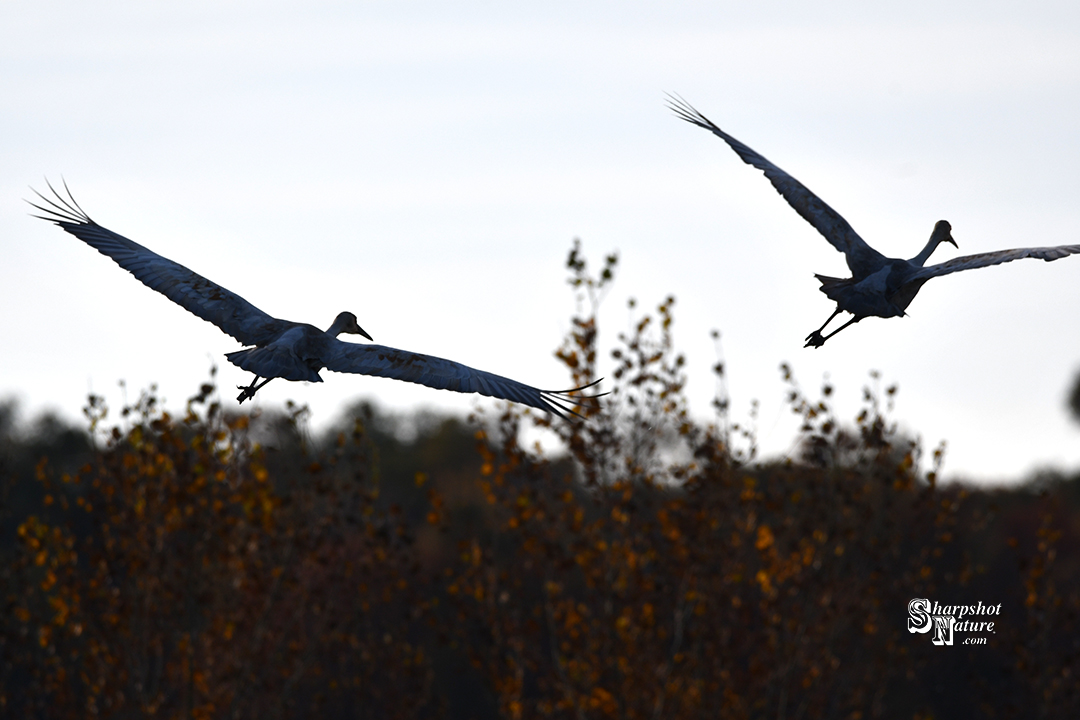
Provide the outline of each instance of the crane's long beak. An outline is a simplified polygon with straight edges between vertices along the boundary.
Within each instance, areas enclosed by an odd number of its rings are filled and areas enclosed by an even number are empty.
[[[360,335],[368,340],[373,342],[373,338],[357,324],[353,332]]]

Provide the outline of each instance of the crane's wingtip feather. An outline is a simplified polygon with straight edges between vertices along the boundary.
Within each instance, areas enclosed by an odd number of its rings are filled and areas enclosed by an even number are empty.
[[[678,94],[667,93],[668,97],[667,105],[675,114],[678,118],[695,125],[712,131],[716,127],[710,120]]]
[[[592,395],[573,395],[584,390],[594,387],[603,381],[603,377],[585,385],[565,390],[540,390],[540,401],[544,404],[544,408],[565,420],[571,420],[563,413],[568,413],[584,420],[585,416],[578,412],[576,408],[584,407],[599,398],[610,393],[606,392]]]
[[[53,198],[48,197],[31,186],[30,188],[48,207],[44,207],[30,200],[25,201],[36,209],[47,214],[47,216],[31,215],[33,217],[56,223],[67,222],[83,224],[93,224],[93,221],[75,200],[64,179],[63,187],[68,196],[66,199],[51,183],[46,176],[45,182],[53,194]]]

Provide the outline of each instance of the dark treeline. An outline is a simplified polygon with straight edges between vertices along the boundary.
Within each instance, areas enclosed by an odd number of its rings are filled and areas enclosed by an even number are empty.
[[[358,403],[329,431],[313,434],[302,406],[251,416],[225,409],[209,382],[175,415],[160,407],[152,389],[114,419],[96,397],[87,405],[88,431],[48,418],[20,428],[12,404],[0,406],[0,596],[0,714],[5,717],[758,718],[1079,717],[1080,477],[1039,476],[1016,488],[987,490],[939,483],[941,451],[926,453],[888,420],[895,388],[867,387],[859,416],[845,423],[831,411],[829,386],[813,401],[785,370],[791,408],[804,422],[793,458],[760,461],[750,432],[729,421],[722,391],[712,424],[691,417],[683,393],[683,359],[672,348],[673,299],[668,299],[617,343],[611,395],[582,422],[566,423],[512,406],[465,421],[433,415],[394,416]],[[580,384],[596,375],[596,305],[611,281],[615,259],[591,277],[575,246],[568,265],[583,308],[558,354]],[[956,632],[952,646],[908,630],[909,602],[918,597],[945,605],[1001,606],[992,632]],[[547,428],[561,438],[566,454],[553,455],[521,439],[531,427]]]

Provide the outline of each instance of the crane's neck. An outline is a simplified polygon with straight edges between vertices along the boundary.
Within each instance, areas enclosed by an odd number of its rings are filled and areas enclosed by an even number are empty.
[[[955,242],[951,235],[951,226],[946,221],[939,221],[936,225],[927,244],[919,254],[909,260],[908,262],[919,267],[923,267],[925,263],[941,242],[948,242],[956,246]]]
[[[935,239],[932,237],[927,244],[919,254],[909,260],[910,263],[919,267],[922,267],[940,243],[940,241]]]

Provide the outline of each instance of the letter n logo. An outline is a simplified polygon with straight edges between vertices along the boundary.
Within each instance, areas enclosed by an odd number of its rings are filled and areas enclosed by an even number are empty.
[[[947,645],[952,646],[954,637],[953,630],[955,618],[951,616],[937,615],[932,615],[934,630],[932,641],[937,646]]]

